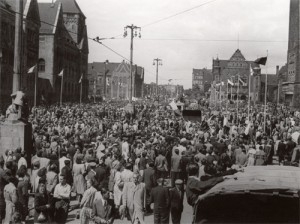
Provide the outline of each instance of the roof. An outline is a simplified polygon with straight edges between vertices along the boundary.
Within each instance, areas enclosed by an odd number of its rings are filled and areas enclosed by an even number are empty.
[[[245,58],[239,49],[237,49],[232,56],[231,55],[230,61],[245,61],[246,59]]]
[[[69,13],[80,14],[85,18],[86,18],[85,15],[84,15],[76,1],[77,0],[58,0],[55,2],[61,2],[63,7],[63,12],[65,13]]]
[[[10,8],[12,11],[16,11],[16,1],[14,0],[5,0],[4,3],[6,2],[10,7]],[[27,0],[23,0],[23,11],[25,8],[25,6],[27,2]]]
[[[88,74],[95,74],[96,71],[99,75],[103,75],[105,67],[104,62],[94,62],[92,63],[88,63]],[[110,62],[106,65],[106,69],[109,70],[107,74],[109,76],[111,76],[114,70],[118,67],[120,63],[116,63]]]
[[[234,178],[228,179],[216,185],[207,192],[199,197],[198,202],[203,200],[207,198],[218,194],[237,193],[245,193],[259,191],[267,190],[271,190],[275,192],[278,190],[282,190],[293,193],[300,191],[300,168],[296,167],[286,166],[251,166],[249,167],[245,167],[244,172],[239,172],[232,176],[236,177]]]
[[[268,74],[267,80],[268,84],[268,85],[272,85],[277,86],[278,84],[278,80],[277,75],[272,74]],[[261,74],[261,82],[264,83],[265,83],[266,77],[266,75],[265,74]]]
[[[49,3],[39,3],[38,6],[39,6],[39,10],[42,23],[41,22],[40,33],[53,33],[54,31],[54,26],[57,26],[57,17],[60,11],[60,4],[56,3],[55,4]],[[50,24],[52,25],[49,25]]]

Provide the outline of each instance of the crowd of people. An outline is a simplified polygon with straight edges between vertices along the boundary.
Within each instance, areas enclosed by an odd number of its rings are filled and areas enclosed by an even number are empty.
[[[300,130],[298,113],[287,109],[282,109],[275,114],[268,114],[265,127],[263,112],[252,109],[250,118],[242,111],[237,117],[233,112],[225,115],[220,111],[216,113],[203,106],[202,121],[191,121],[174,112],[168,105],[155,105],[150,101],[136,102],[134,108],[134,113],[128,113],[125,108],[126,102],[112,102],[97,104],[65,104],[61,106],[38,107],[33,109],[28,121],[32,124],[33,146],[31,152],[24,152],[22,148],[7,149],[0,159],[0,218],[5,223],[24,223],[33,211],[34,223],[66,223],[70,209],[75,209],[69,204],[72,200],[78,201],[79,211],[76,215],[82,224],[93,222],[99,224],[111,224],[117,219],[127,219],[134,223],[144,223],[144,216],[153,214],[155,223],[169,223],[171,218],[172,223],[180,223],[183,206],[184,194],[189,205],[193,206],[199,196],[213,186],[246,166],[267,165],[299,165],[299,142],[293,140],[292,134]],[[30,207],[29,202],[33,195],[34,201]]]

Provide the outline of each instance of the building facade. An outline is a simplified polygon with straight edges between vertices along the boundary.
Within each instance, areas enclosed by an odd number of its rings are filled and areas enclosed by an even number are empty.
[[[258,69],[253,76],[250,76],[250,65],[253,68],[258,68],[259,66],[252,61],[247,61],[239,49],[237,49],[229,60],[220,60],[219,58],[213,59],[213,65],[212,72],[215,85],[222,83],[225,85],[219,85],[213,88],[217,91],[217,94],[213,94],[220,100],[229,99],[236,100],[237,98],[241,100],[246,100],[249,96],[251,101],[256,102],[260,102],[260,91],[261,87],[260,76],[260,70]],[[251,79],[250,92],[250,97],[249,94],[249,78]],[[228,80],[235,84],[232,86],[228,84]],[[227,92],[227,84],[229,87]],[[237,81],[240,79],[242,82]]]
[[[289,38],[287,58],[287,79],[282,84],[282,90],[284,95],[285,101],[288,105],[299,108],[300,106],[300,0],[290,0],[290,8],[289,31]]]
[[[16,2],[13,0],[0,0],[0,73],[0,107],[4,112],[11,102],[11,98],[13,82],[14,52],[15,30],[15,22]],[[35,81],[34,74],[27,74],[28,69],[36,64],[38,60],[39,50],[39,42],[40,16],[37,1],[35,0],[23,0],[23,20],[22,39],[21,74],[20,89],[27,95],[29,102],[29,106],[32,107],[34,99],[34,91]]]
[[[98,98],[103,98],[104,94],[104,88],[106,88],[106,98],[117,99],[129,99],[130,83],[130,65],[124,62],[118,63],[113,63],[97,62],[89,63],[88,66],[89,93],[89,99]],[[143,97],[144,91],[144,70],[141,66],[133,65],[133,97],[139,98]],[[104,71],[106,71],[106,80],[104,84]],[[106,85],[106,87],[103,86]]]
[[[81,84],[82,85],[82,100],[87,99],[88,91],[87,71],[88,55],[88,47],[85,20],[85,16],[81,11],[75,0],[66,0],[62,1],[57,1],[53,3],[39,3],[39,9],[42,21],[46,22],[41,25],[39,40],[40,40],[39,59],[38,68],[40,78],[47,81],[42,83],[46,86],[40,85],[40,96],[43,96],[49,103],[58,102],[60,98],[61,87],[62,89],[62,102],[77,101],[81,100],[80,99]],[[63,77],[58,75],[63,73]],[[83,77],[81,83],[78,82]],[[61,83],[63,80],[63,86]]]

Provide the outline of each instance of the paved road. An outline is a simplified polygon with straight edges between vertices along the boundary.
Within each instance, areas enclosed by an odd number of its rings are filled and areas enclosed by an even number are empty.
[[[190,224],[192,223],[193,213],[192,207],[188,205],[186,199],[184,201],[184,210],[182,214],[181,224]],[[72,210],[74,211],[69,212],[67,223],[73,223],[75,224],[80,223],[80,220],[76,219],[76,212],[80,210],[78,209]],[[145,223],[148,224],[153,224],[153,215],[150,215],[145,217]],[[119,220],[115,220],[114,224],[131,224],[131,222],[126,220],[121,220],[117,219]],[[75,203],[74,200],[71,204],[71,205]],[[170,219],[170,223],[172,223],[171,220],[171,216]]]

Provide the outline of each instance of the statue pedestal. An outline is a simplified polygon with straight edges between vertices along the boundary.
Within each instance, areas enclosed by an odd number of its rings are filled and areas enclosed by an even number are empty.
[[[27,155],[27,159],[28,167],[30,167],[30,163],[33,146],[32,145],[32,127],[31,123],[25,123],[21,121],[15,120],[7,120],[7,121],[0,123],[0,154],[3,155],[7,149],[10,150],[14,150],[19,147],[20,147],[25,151]]]

